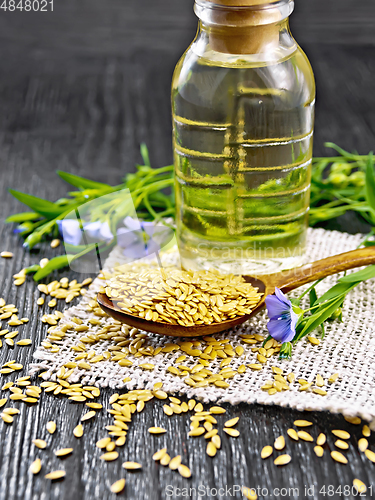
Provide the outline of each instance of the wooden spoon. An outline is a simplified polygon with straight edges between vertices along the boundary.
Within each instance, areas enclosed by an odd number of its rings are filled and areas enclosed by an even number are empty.
[[[208,335],[223,331],[231,328],[246,321],[251,317],[257,314],[265,305],[265,297],[274,293],[276,286],[286,293],[303,285],[328,276],[357,267],[375,264],[375,247],[367,247],[330,257],[290,270],[268,275],[263,275],[259,277],[244,276],[245,280],[258,288],[263,295],[260,301],[250,314],[238,317],[218,323],[213,323],[209,325],[198,325],[190,327],[150,321],[128,314],[117,308],[105,294],[99,293],[96,300],[100,306],[108,315],[121,322],[136,328],[163,335],[178,337],[196,337]]]

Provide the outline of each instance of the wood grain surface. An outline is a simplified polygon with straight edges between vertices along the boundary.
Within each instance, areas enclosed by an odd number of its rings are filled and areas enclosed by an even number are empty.
[[[26,367],[31,362],[34,348],[46,335],[46,328],[39,320],[44,309],[36,306],[37,289],[32,281],[16,289],[11,276],[23,267],[59,253],[46,245],[30,253],[24,251],[11,226],[3,224],[5,217],[23,208],[6,192],[11,186],[53,200],[63,195],[68,187],[54,173],[60,169],[116,184],[140,160],[139,145],[143,140],[148,144],[153,165],[172,163],[169,93],[171,76],[175,63],[194,35],[196,23],[190,0],[164,0],[160,5],[151,0],[105,0],[55,0],[55,11],[43,17],[41,13],[0,13],[0,250],[11,250],[15,253],[13,260],[0,259],[0,295],[18,306],[22,315],[30,318],[30,324],[21,328],[21,336],[33,338],[33,347],[0,348],[0,364],[15,358]],[[272,406],[244,405],[227,408],[227,416],[218,419],[220,430],[225,419],[238,415],[241,434],[237,439],[223,437],[223,447],[214,459],[207,457],[203,438],[187,438],[189,422],[187,416],[165,417],[160,401],[151,402],[132,422],[126,444],[115,463],[103,463],[94,442],[107,434],[104,428],[109,422],[106,412],[99,412],[95,420],[85,425],[85,436],[78,441],[71,434],[85,408],[43,393],[40,404],[30,407],[14,402],[22,410],[11,427],[0,422],[0,500],[114,499],[108,486],[121,477],[126,477],[127,483],[121,498],[155,500],[168,498],[165,487],[217,488],[236,485],[266,488],[270,491],[259,498],[271,498],[272,488],[299,488],[299,492],[288,492],[285,498],[312,499],[328,498],[317,492],[323,485],[344,486],[359,478],[368,486],[375,483],[375,467],[356,449],[361,427],[348,424],[342,417],[324,413],[300,412]],[[297,0],[293,31],[313,63],[318,88],[315,155],[325,155],[324,141],[334,141],[346,149],[367,153],[375,145],[374,43],[374,2],[342,0],[338,9],[337,2]],[[313,437],[324,431],[329,436],[324,458],[317,458],[310,443],[286,441],[293,462],[283,468],[276,468],[270,459],[262,462],[259,451],[292,426],[297,417],[314,421]],[[192,479],[188,480],[152,461],[151,454],[165,444],[171,455],[181,454],[185,463],[191,467]],[[331,429],[347,429],[351,434],[348,465],[335,464],[328,453],[335,448]],[[367,226],[351,214],[326,226],[352,232],[366,231]],[[44,473],[63,467],[67,472],[66,480],[53,484],[44,479]],[[126,473],[120,466],[127,459],[143,463],[142,472]],[[35,457],[42,458],[43,468],[39,477],[33,477],[27,470]],[[64,460],[54,457],[53,450],[68,446],[75,448],[73,455]],[[169,431],[163,437],[150,436],[146,430],[153,425],[161,425]],[[36,437],[48,439],[48,449],[38,451],[30,441]],[[58,423],[58,433],[48,437],[44,426],[50,419]],[[106,408],[112,391],[103,391],[102,400]],[[315,486],[314,496],[305,494],[304,486]],[[15,375],[0,376],[0,387]],[[220,498],[213,494],[188,498]],[[356,498],[335,493],[331,498]],[[237,493],[223,498],[243,498]],[[370,446],[374,449],[374,439],[370,437]]]

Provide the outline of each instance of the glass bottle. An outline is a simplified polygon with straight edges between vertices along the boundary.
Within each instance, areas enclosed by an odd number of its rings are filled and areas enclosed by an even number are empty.
[[[216,269],[223,273],[246,274],[264,274],[298,266],[303,263],[308,222],[315,95],[314,77],[308,59],[291,35],[288,18],[294,7],[294,0],[195,0],[195,12],[200,20],[197,35],[176,66],[172,84],[172,102],[176,200],[177,236],[183,266],[187,269]]]

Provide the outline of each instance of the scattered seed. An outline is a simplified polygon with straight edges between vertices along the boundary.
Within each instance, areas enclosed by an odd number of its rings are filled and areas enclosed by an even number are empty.
[[[312,422],[305,420],[295,420],[294,423],[295,426],[300,427],[305,427],[312,426],[313,424]]]
[[[206,433],[206,429],[202,427],[198,427],[193,429],[188,433],[188,436],[193,437],[197,437],[202,435]]]
[[[185,465],[182,464],[178,467],[178,471],[181,476],[185,478],[190,478],[191,476],[191,472],[189,468]]]
[[[363,452],[367,449],[369,444],[368,443],[367,439],[363,438],[360,438],[358,442],[358,446],[359,450]]]
[[[242,486],[242,493],[245,498],[249,500],[257,500],[258,498],[256,491],[252,488],[247,488],[249,487]]]
[[[56,423],[52,421],[51,421],[47,423],[46,427],[47,431],[51,434],[55,434],[54,433],[56,430]]]
[[[346,431],[342,430],[332,430],[332,434],[333,434],[337,437],[341,439],[348,439],[350,438],[350,434]]]
[[[152,434],[162,434],[166,432],[166,429],[164,429],[160,427],[150,427],[148,430],[149,433]]]
[[[298,431],[297,433],[299,438],[305,441],[312,442],[314,441],[313,437],[308,433],[304,431]]]
[[[372,462],[375,463],[375,453],[372,451],[368,449],[366,449],[364,453],[365,453],[366,457]]]
[[[142,466],[140,463],[134,462],[124,462],[122,465],[122,467],[128,470],[138,470],[142,468]]]
[[[44,449],[47,447],[47,443],[44,440],[38,439],[31,440],[35,446],[40,449]]]
[[[38,457],[31,465],[29,470],[30,470],[31,473],[35,475],[39,473],[41,469],[42,465],[41,461]]]
[[[230,428],[226,428],[222,429],[230,436],[233,437],[237,437],[241,434],[240,433],[238,430]]]
[[[317,445],[322,446],[325,444],[326,440],[326,435],[322,433],[320,434],[319,435],[317,439]]]
[[[331,457],[336,461],[343,464],[347,464],[348,462],[347,458],[341,453],[337,451],[332,451],[331,453]]]
[[[314,451],[315,453],[318,457],[322,457],[324,453],[324,449],[320,446],[318,445],[314,447]]]
[[[353,485],[357,490],[357,491],[359,494],[364,493],[367,491],[367,487],[366,486],[363,482],[358,479],[354,479],[353,481]]]
[[[274,444],[274,448],[279,451],[281,451],[285,446],[285,438],[283,436],[280,436],[275,440]]]
[[[84,430],[82,425],[80,424],[74,428],[73,433],[76,438],[81,438],[83,436]]]
[[[297,432],[293,429],[288,429],[287,432],[288,436],[292,439],[296,441],[300,440],[299,439]]]
[[[178,455],[176,456],[170,460],[169,464],[169,468],[172,470],[177,470],[181,463],[181,455]]]
[[[8,424],[12,424],[13,422],[13,418],[12,416],[5,413],[1,413],[0,415],[3,421]]]
[[[344,416],[345,420],[350,423],[354,425],[358,425],[361,424],[361,418],[357,417],[352,417]]]
[[[288,464],[291,460],[291,456],[287,454],[286,454],[278,456],[274,461],[274,464],[280,466]]]
[[[72,453],[73,452],[73,448],[66,448],[64,449],[60,449],[55,451],[55,456],[60,457],[64,457]]]
[[[362,431],[363,436],[366,437],[370,437],[371,433],[371,431],[368,425],[364,425]]]
[[[218,406],[214,406],[209,409],[210,413],[215,414],[221,414],[226,413],[226,411],[225,409]]]
[[[125,479],[121,479],[112,484],[110,488],[113,493],[117,494],[122,492],[125,487],[126,481]]]
[[[13,253],[8,251],[2,251],[0,254],[1,257],[3,258],[7,258],[9,259],[13,257]]]
[[[62,470],[59,470],[48,473],[45,477],[46,479],[55,480],[61,479],[65,477],[66,473],[66,472]]]
[[[273,451],[273,450],[272,446],[264,446],[261,452],[261,458],[264,459],[265,459],[272,455]]]
[[[224,425],[227,428],[235,426],[239,420],[239,417],[236,417],[232,419],[225,422]]]
[[[117,459],[119,455],[118,452],[114,451],[110,452],[108,452],[100,456],[100,459],[107,461],[113,461]]]
[[[308,336],[308,339],[310,343],[314,345],[318,345],[320,344],[320,340],[312,336]]]
[[[56,248],[60,245],[60,240],[58,239],[53,239],[50,245],[51,247],[51,248],[55,249]]]
[[[153,460],[157,461],[159,460],[166,454],[167,448],[164,448],[154,453],[153,457],[152,455]]]
[[[335,444],[335,446],[341,449],[346,450],[349,448],[349,444],[347,442],[340,440],[336,440],[334,444]]]
[[[89,420],[95,417],[96,416],[96,412],[95,411],[91,411],[87,413],[81,418],[81,422]]]
[[[98,449],[103,449],[111,442],[111,438],[109,437],[107,437],[100,440],[96,443],[96,447],[100,448]]]
[[[170,457],[168,453],[165,453],[161,459],[160,460],[160,464],[164,466],[168,466],[170,462]]]
[[[214,457],[216,455],[217,451],[217,449],[214,444],[210,441],[207,444],[206,452],[210,457]]]
[[[339,376],[339,374],[338,373],[334,373],[336,374],[332,374],[329,378],[328,381],[329,383],[333,383],[336,382]]]

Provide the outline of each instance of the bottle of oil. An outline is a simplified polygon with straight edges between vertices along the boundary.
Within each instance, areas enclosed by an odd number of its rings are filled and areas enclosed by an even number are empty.
[[[176,66],[172,86],[172,99],[178,240],[183,266],[188,269],[216,269],[223,273],[248,274],[263,274],[297,266],[303,263],[308,219],[315,95],[314,75],[307,58],[290,33],[288,18],[294,7],[294,0],[195,0],[195,11],[200,20],[196,37]]]

